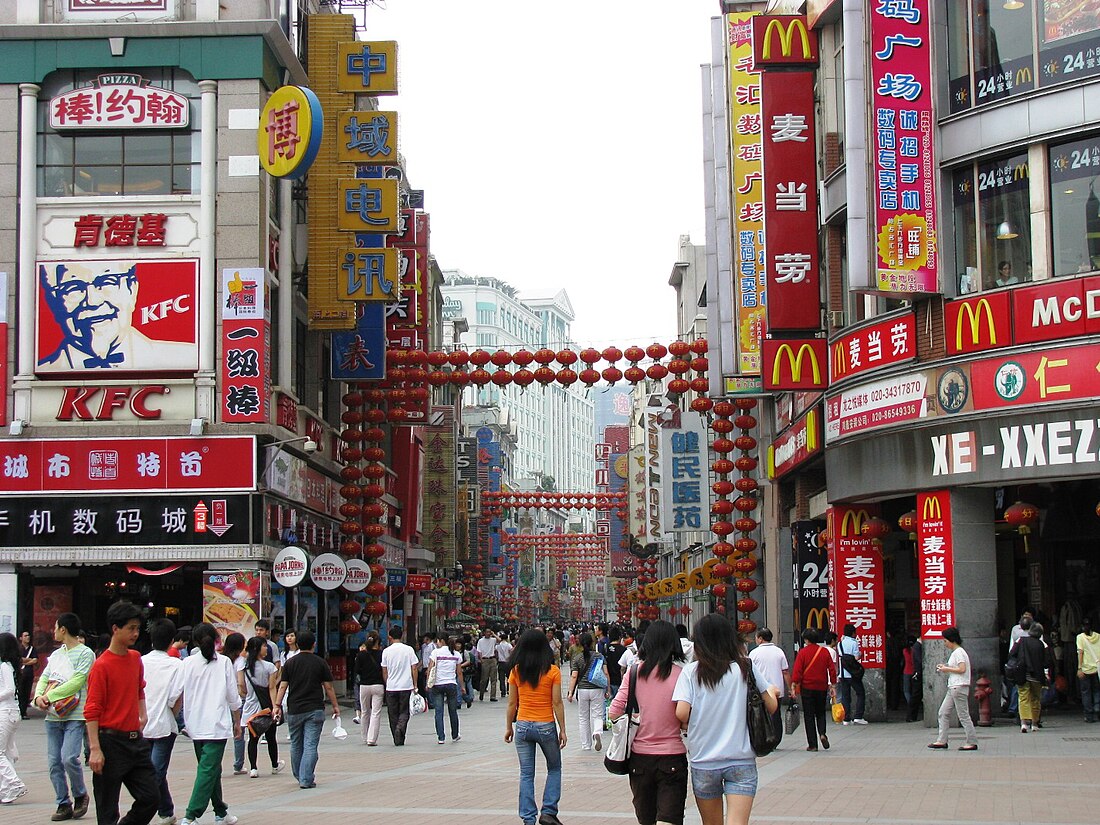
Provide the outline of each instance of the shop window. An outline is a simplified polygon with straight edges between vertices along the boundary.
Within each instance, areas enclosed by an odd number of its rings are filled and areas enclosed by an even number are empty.
[[[956,285],[958,294],[963,295],[978,291],[981,287],[977,245],[976,218],[976,204],[973,166],[969,166],[955,171],[952,177],[952,190],[954,213],[954,249],[956,265]]]
[[[1027,152],[979,165],[977,169],[978,217],[980,228],[979,240],[982,252],[981,268],[983,287],[989,289],[1032,281],[1031,262],[1029,172]]]
[[[61,71],[51,74],[43,84],[38,106],[38,194],[46,197],[197,194],[199,190],[201,149],[199,135],[199,88],[184,71],[172,68],[133,69],[153,86],[169,89],[188,98],[190,102],[189,127],[181,129],[137,129],[55,131],[48,125],[50,100],[57,95],[78,89],[93,87],[99,73],[92,71]]]
[[[1039,87],[1048,87],[1100,73],[1100,2],[1085,0],[1077,2],[1031,2],[1027,0],[950,0],[947,10],[948,58],[950,81],[950,111],[955,112],[1027,92]]]
[[[1049,152],[1050,201],[1053,233],[1054,275],[1066,275],[1100,270],[1100,198],[1096,191],[1097,178],[1100,174],[1100,135],[1088,139],[1051,146]]]

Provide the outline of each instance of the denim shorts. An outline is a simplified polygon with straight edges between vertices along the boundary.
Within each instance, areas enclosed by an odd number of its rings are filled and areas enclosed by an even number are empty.
[[[755,762],[736,764],[725,768],[709,770],[692,767],[691,772],[693,792],[696,797],[702,799],[715,799],[727,795],[740,795],[754,797],[757,789],[758,775]]]

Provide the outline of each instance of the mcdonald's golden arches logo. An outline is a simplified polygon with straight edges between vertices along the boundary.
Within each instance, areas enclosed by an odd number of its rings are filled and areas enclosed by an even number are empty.
[[[950,301],[945,304],[945,326],[946,348],[949,354],[959,354],[1006,346],[1012,343],[1009,334],[1011,311],[1010,296],[1006,293],[996,293],[986,297]]]
[[[1026,66],[1018,69],[1015,74],[1015,86],[1031,85],[1033,81],[1032,69]]]
[[[1017,164],[1013,169],[1012,181],[1028,180],[1030,175],[1029,166],[1026,162],[1021,164]]]
[[[839,537],[844,538],[850,538],[861,537],[862,533],[862,528],[864,521],[870,518],[869,513],[865,510],[846,509],[842,517],[839,533]]]
[[[846,357],[847,349],[844,341],[837,341],[833,347],[833,358],[831,362],[832,370],[832,377],[836,378],[844,375],[848,371],[848,366]]]
[[[829,612],[827,607],[809,609],[806,613],[803,624],[803,628],[828,629],[829,625]]]
[[[938,495],[930,495],[923,501],[922,512],[922,521],[928,521],[941,520],[943,516],[943,509]]]
[[[783,390],[815,390],[826,389],[827,377],[821,366],[826,363],[828,355],[827,342],[823,339],[797,339],[793,340],[765,339],[762,343],[764,362],[764,388]]]
[[[784,16],[757,16],[753,18],[753,41],[755,62],[757,66],[778,65],[801,65],[812,66],[818,64],[818,46],[816,33],[808,28],[805,18],[801,16],[782,15]]]

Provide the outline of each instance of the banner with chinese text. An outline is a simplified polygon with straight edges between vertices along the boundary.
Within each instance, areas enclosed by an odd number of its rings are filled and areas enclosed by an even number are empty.
[[[228,268],[222,271],[221,316],[222,341],[220,379],[221,421],[229,423],[267,422],[270,417],[271,383],[270,368],[270,328],[267,304],[266,274],[263,268],[234,269]]]
[[[931,69],[931,32],[928,0],[910,0],[904,3],[873,3],[869,5],[872,90],[872,147],[877,289],[895,293],[936,292],[940,290],[937,260],[936,169],[934,145],[933,87]]]
[[[827,548],[819,544],[819,537],[826,525],[820,521],[802,521],[791,523],[791,533],[793,548],[793,568],[794,628],[797,633],[807,628],[829,630],[829,569]]]
[[[454,407],[432,407],[433,415],[442,416],[441,425],[426,427],[424,431],[424,499],[422,545],[435,554],[434,567],[453,567],[455,563],[455,495],[456,483]]]
[[[917,540],[921,638],[940,638],[945,628],[956,625],[955,612],[953,569],[953,550],[950,495],[947,490],[917,494]]]
[[[679,427],[662,429],[661,437],[663,500],[667,506],[666,532],[685,532],[706,530],[709,526],[710,508],[710,495],[707,429],[698,412],[683,412]]]
[[[886,631],[883,555],[870,539],[862,534],[862,525],[879,511],[875,505],[857,508],[838,506],[828,510],[830,564],[829,589],[829,606],[832,629],[840,635],[847,624],[854,624],[864,669],[880,669],[885,667],[885,641]]]

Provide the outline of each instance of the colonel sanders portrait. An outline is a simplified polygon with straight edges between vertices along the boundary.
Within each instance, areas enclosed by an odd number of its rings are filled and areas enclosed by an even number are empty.
[[[39,366],[52,371],[81,371],[89,369],[164,370],[193,359],[194,346],[186,343],[153,340],[134,327],[134,314],[137,309],[139,286],[135,263],[112,261],[76,262],[40,264],[39,273],[42,295],[61,333],[60,343],[54,351],[47,354],[40,352]]]

